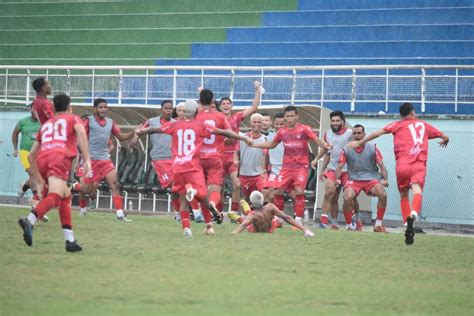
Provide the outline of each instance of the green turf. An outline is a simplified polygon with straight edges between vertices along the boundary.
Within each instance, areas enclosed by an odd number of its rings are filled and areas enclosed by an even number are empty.
[[[112,214],[90,214],[82,219],[74,212],[74,229],[85,251],[77,254],[66,253],[55,210],[50,213],[51,222],[47,224],[39,223],[35,229],[33,247],[24,246],[16,219],[27,210],[12,210],[2,207],[0,221],[0,267],[0,315],[7,315],[278,315],[362,314],[382,315],[403,314],[422,315],[469,315],[473,311],[474,239],[423,235],[417,237],[413,247],[406,247],[400,234],[353,233],[344,231],[317,231],[317,237],[311,239],[303,237],[301,233],[284,228],[273,234],[243,234],[235,237],[229,234],[235,226],[230,223],[217,227],[217,236],[203,236],[203,225],[193,224],[195,236],[191,239],[183,239],[179,225],[169,218],[133,216],[132,223],[117,222]]]

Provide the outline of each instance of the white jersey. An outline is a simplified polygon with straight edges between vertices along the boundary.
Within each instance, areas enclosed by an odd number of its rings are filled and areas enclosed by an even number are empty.
[[[243,176],[256,176],[261,175],[265,172],[264,167],[265,151],[259,148],[249,147],[244,141],[240,141],[240,155],[239,174]],[[255,144],[265,143],[267,140],[266,136],[262,134],[259,138],[253,139]],[[241,135],[245,135],[251,137],[250,133],[246,134],[240,133]]]
[[[271,167],[271,174],[278,175],[279,175],[280,171],[282,167],[284,151],[284,146],[283,142],[280,142],[275,148],[271,149],[269,149],[269,160]],[[270,133],[267,137],[267,141],[272,141],[276,134],[277,133]]]

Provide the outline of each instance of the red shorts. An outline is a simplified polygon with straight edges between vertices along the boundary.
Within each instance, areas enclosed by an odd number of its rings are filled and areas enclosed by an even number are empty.
[[[109,173],[115,169],[115,167],[111,160],[91,160],[91,165],[92,169],[89,175],[84,176],[84,183],[88,184],[96,182],[97,183],[103,180]]]
[[[272,224],[270,228],[267,233],[273,233],[274,231],[278,226],[278,221],[274,219],[272,220]],[[248,225],[247,228],[246,228],[249,233],[255,233],[255,228],[252,223],[251,225]],[[247,215],[249,215],[254,211],[252,211]]]
[[[223,157],[223,162],[224,176],[226,176],[238,171],[238,168],[234,158],[234,153],[225,153]]]
[[[409,164],[396,165],[396,171],[397,183],[399,191],[401,192],[411,187],[411,184],[416,183],[420,185],[423,190],[426,174],[426,161],[416,161],[416,162]]]
[[[224,179],[224,171],[222,162],[222,158],[216,158],[200,159],[200,160],[203,171],[206,181],[205,183],[208,185],[215,185],[222,186]]]
[[[304,168],[298,169],[286,169],[282,168],[276,180],[275,189],[293,189],[299,187],[305,189],[307,184],[308,176],[308,169]]]
[[[54,176],[62,179],[68,181],[70,177],[70,172],[72,165],[73,158],[67,158],[64,154],[60,153],[54,153],[54,155],[46,155],[38,157],[37,162],[38,170],[43,179],[46,180],[51,176]]]
[[[204,199],[207,195],[207,187],[204,180],[204,175],[201,169],[197,171],[194,171],[176,174],[176,177],[172,185],[172,192],[180,194],[186,194],[186,184],[190,184],[193,188],[197,190],[196,196],[200,199]]]
[[[349,188],[353,190],[356,194],[356,196],[358,196],[362,190],[363,191],[368,195],[372,195],[368,193],[373,187],[379,183],[381,181],[373,179],[375,180],[360,181],[354,180],[348,180],[346,184],[344,185],[344,189],[348,189]]]
[[[173,182],[173,173],[172,169],[173,161],[172,159],[168,160],[156,160],[152,161],[152,164],[155,171],[158,179],[162,188],[164,189],[169,187]]]
[[[333,170],[328,170],[324,173],[324,177],[333,181],[334,182],[336,182],[336,178],[335,171]],[[347,172],[342,172],[340,178],[342,187],[343,185],[344,187],[349,180],[349,176]]]
[[[256,176],[240,176],[239,178],[241,185],[243,196],[247,199],[253,191],[257,190],[261,192],[263,190],[265,182],[265,176],[263,175],[260,175]]]

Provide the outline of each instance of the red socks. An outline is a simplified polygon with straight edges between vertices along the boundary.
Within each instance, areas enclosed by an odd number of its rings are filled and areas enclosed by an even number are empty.
[[[349,225],[352,223],[353,210],[349,210],[349,211],[344,210],[343,214],[344,214],[345,222],[348,226]],[[327,215],[326,217],[325,216],[327,222]]]
[[[237,212],[238,211],[239,203],[240,202],[232,200],[231,207],[231,211]]]
[[[123,210],[123,200],[121,195],[114,195],[112,196],[114,207],[115,205],[116,210]]]
[[[294,210],[296,217],[300,217],[301,219],[304,215],[305,203],[305,198],[304,194],[300,194],[302,195],[296,195],[295,201]]]
[[[180,211],[181,219],[181,221],[183,229],[186,228],[190,228],[190,220],[189,215],[190,217],[189,211]]]
[[[181,207],[180,198],[178,197],[176,198],[171,200],[172,205],[174,209],[176,212],[180,212],[180,205]]]
[[[409,216],[411,212],[410,203],[408,197],[406,198],[401,199],[400,203],[401,209],[402,219],[405,224],[406,222],[406,220],[408,216]]]
[[[220,192],[219,192],[213,191],[215,192],[211,192],[209,198],[209,202],[214,202],[217,208],[217,206],[218,206],[221,199],[221,197]]]
[[[72,229],[71,212],[71,204],[72,196],[67,196],[69,197],[64,198],[59,201],[59,215],[61,224],[63,229]]]
[[[57,206],[58,206],[60,199],[61,199],[59,195],[55,193],[49,193],[46,197],[42,199],[36,207],[36,214],[37,218],[41,219],[48,211]]]
[[[87,204],[87,200],[85,199],[79,199],[79,207],[82,208],[86,208]]]
[[[205,204],[207,203],[202,203],[201,205],[203,217],[204,217],[205,224],[212,223],[212,219],[211,214],[207,205]]]
[[[284,207],[284,199],[283,195],[274,195],[274,204],[276,207],[282,211],[283,211]],[[296,204],[295,207],[296,209]]]
[[[384,216],[385,212],[386,209],[381,207],[378,207],[377,210],[377,215],[376,219],[382,221]]]
[[[328,215],[324,213],[320,216],[320,220],[321,224],[327,225],[328,223]]]
[[[224,203],[223,203],[222,199],[220,199],[218,205],[217,203],[217,208],[219,212],[222,212],[224,207]]]
[[[413,197],[412,205],[412,209],[419,214],[420,214],[421,209],[422,205],[422,195],[420,194],[414,194]]]

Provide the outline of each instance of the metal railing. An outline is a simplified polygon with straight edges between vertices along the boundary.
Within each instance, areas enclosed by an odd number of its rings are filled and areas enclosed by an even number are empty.
[[[411,102],[420,104],[421,112],[426,112],[428,106],[448,104],[453,107],[452,114],[457,113],[459,104],[474,105],[474,66],[452,65],[323,66],[275,67],[157,66],[0,66],[0,102],[6,106],[27,104],[33,100],[35,94],[30,84],[36,77],[43,76],[47,77],[53,86],[53,93],[65,92],[70,95],[75,105],[91,105],[94,98],[105,97],[111,106],[118,105],[152,107],[165,99],[171,99],[175,102],[190,98],[195,98],[197,87],[204,86],[214,91],[218,97],[230,96],[237,106],[248,104],[253,98],[251,81],[260,80],[265,87],[266,92],[262,99],[262,105],[307,103],[320,105],[333,104],[350,104],[350,111],[357,112],[359,104],[372,105],[378,109],[389,112],[391,103]]]

